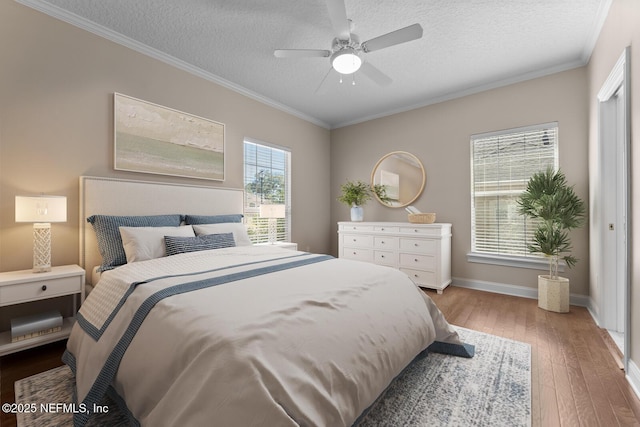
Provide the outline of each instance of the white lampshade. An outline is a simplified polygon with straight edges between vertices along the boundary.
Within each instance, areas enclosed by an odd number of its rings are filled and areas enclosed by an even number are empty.
[[[285,209],[285,204],[261,204],[260,207],[260,217],[265,218],[285,218],[286,214]]]
[[[22,222],[45,223],[60,222],[66,222],[67,218],[67,201],[65,196],[53,196],[47,195],[45,196],[15,196],[15,222]]]
[[[15,196],[15,222],[29,222],[33,223],[33,237],[34,241],[33,254],[33,271],[37,273],[51,271],[51,222],[66,222],[67,218],[67,201],[65,196]]]
[[[334,69],[341,74],[351,74],[355,72],[361,67],[362,61],[355,50],[351,48],[345,48],[334,53],[331,58],[331,62]]]

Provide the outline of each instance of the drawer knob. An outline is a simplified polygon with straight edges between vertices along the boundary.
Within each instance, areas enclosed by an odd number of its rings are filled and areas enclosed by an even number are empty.
[[[42,285],[41,289],[43,290],[41,291],[46,291],[47,290],[47,286],[46,285]]]
[[[418,229],[414,229],[414,232],[419,232],[419,230]]]
[[[417,247],[420,245],[418,243],[414,243],[414,246]]]
[[[385,258],[385,256],[383,255],[381,255],[381,258]]]
[[[414,259],[414,262],[418,262],[418,259]]]
[[[420,276],[418,274],[414,274],[414,277],[417,278]]]
[[[356,252],[354,250],[353,255],[356,255]]]
[[[358,240],[354,238],[353,241],[354,242],[356,242]]]
[[[385,241],[381,241],[381,244],[385,244]]]

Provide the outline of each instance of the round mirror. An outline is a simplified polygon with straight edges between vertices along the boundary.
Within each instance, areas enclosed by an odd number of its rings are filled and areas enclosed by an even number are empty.
[[[384,186],[388,200],[384,201],[375,196],[383,205],[390,207],[403,207],[409,205],[417,199],[423,191],[426,181],[426,174],[423,165],[417,157],[410,153],[402,151],[395,151],[387,154],[380,159],[372,170],[371,179],[371,185],[380,185]]]

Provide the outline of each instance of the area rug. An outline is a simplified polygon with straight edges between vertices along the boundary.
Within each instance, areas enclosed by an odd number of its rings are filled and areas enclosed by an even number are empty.
[[[475,356],[470,359],[433,353],[416,360],[396,379],[367,412],[356,423],[357,427],[390,426],[531,426],[531,352],[528,344],[458,327],[462,340],[475,346]],[[22,380],[15,382],[16,402],[26,404],[71,403],[73,394],[73,375],[66,365]],[[63,411],[44,412],[38,411],[17,414],[18,427],[59,427],[72,425],[72,415]],[[114,402],[107,399],[102,404],[109,405],[109,412],[92,417],[90,426],[126,426],[127,421]]]

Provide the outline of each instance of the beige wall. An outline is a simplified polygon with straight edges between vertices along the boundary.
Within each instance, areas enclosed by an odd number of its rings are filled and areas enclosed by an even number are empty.
[[[631,214],[630,224],[632,236],[631,243],[631,257],[629,261],[631,265],[631,328],[630,332],[631,344],[630,358],[640,365],[640,308],[640,225],[640,165],[640,80],[638,80],[640,67],[640,3],[636,0],[614,0],[610,9],[608,17],[602,30],[588,66],[589,90],[589,113],[590,121],[589,134],[590,166],[596,171],[598,139],[598,110],[597,95],[626,46],[631,46],[631,114]],[[595,287],[595,281],[592,277],[592,296],[597,299],[599,293]]]
[[[322,252],[330,251],[330,212],[326,202],[330,197],[329,177],[330,141],[329,131],[198,77],[10,1],[0,1],[0,271],[31,268],[32,262],[31,225],[14,223],[14,195],[41,193],[63,195],[68,197],[68,222],[63,224],[53,224],[52,263],[56,265],[78,262],[78,178],[81,174],[241,188],[243,184],[242,140],[247,137],[289,147],[292,152],[293,239],[301,249]],[[113,170],[113,92],[121,93],[224,123],[226,127],[226,182],[185,179],[146,174],[127,173]]]
[[[335,200],[339,194],[340,185],[347,179],[369,180],[371,170],[379,158],[390,151],[403,150],[415,154],[424,164],[428,176],[424,194],[413,204],[423,212],[436,212],[438,222],[453,223],[452,258],[452,274],[454,278],[491,282],[537,288],[537,276],[541,270],[504,267],[467,262],[466,255],[471,249],[470,180],[470,136],[474,134],[555,121],[559,123],[560,147],[560,165],[581,198],[587,203],[588,191],[587,150],[588,145],[587,82],[586,67],[572,70],[504,87],[335,130],[331,132],[332,224],[349,219],[349,209]],[[564,274],[571,279],[571,293],[588,295],[589,287],[588,227],[572,232],[574,253],[580,260],[578,265]],[[402,209],[387,208],[372,200],[365,207],[365,221],[406,221],[406,212]],[[337,241],[334,231],[332,244],[335,252]]]

